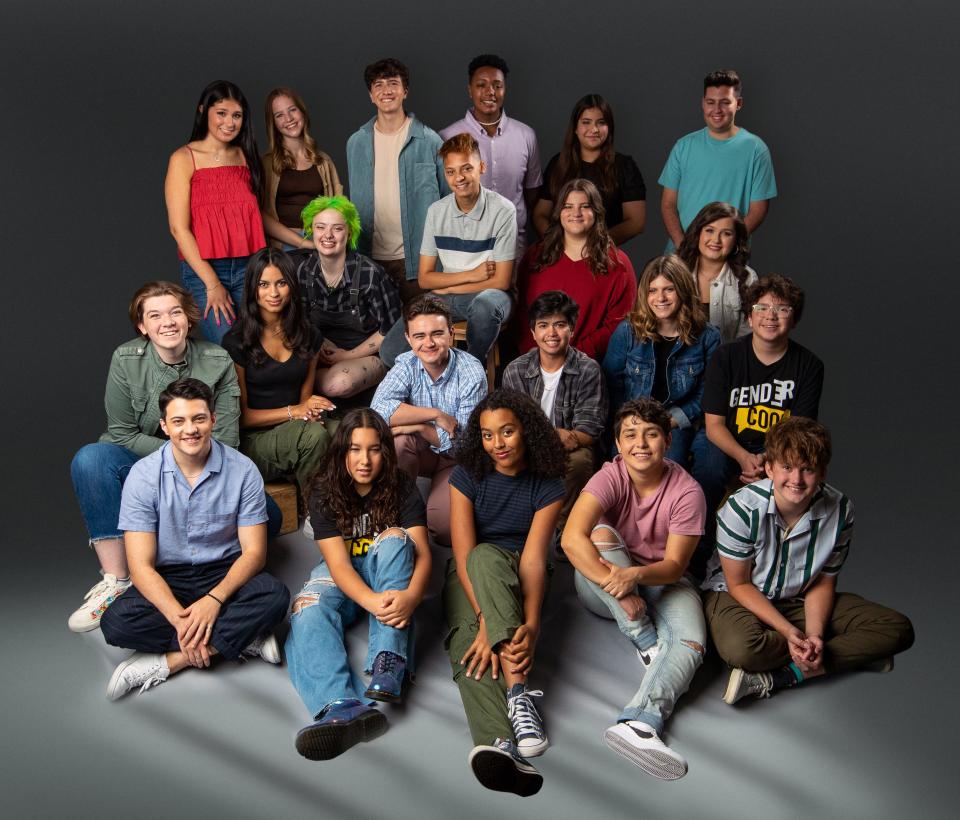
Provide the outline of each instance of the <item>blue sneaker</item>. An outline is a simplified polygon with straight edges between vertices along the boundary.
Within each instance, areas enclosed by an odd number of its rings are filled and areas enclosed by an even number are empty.
[[[331,702],[320,714],[319,719],[299,731],[295,743],[297,751],[303,756],[311,760],[326,760],[334,758],[360,742],[366,742],[382,735],[387,729],[387,718],[380,712],[356,699],[344,699]]]
[[[397,654],[387,651],[379,652],[374,661],[372,678],[370,684],[365,693],[366,697],[374,700],[393,703],[399,703],[401,699],[402,689],[406,666],[405,660]]]
[[[492,745],[479,745],[473,748],[468,757],[469,764],[477,779],[485,787],[491,790],[512,793],[522,797],[531,796],[540,791],[544,780],[539,772],[519,754],[515,745],[510,741],[497,738]]]

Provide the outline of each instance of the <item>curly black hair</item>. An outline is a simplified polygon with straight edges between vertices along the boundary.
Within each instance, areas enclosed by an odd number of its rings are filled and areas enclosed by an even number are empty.
[[[465,430],[460,433],[455,440],[455,458],[474,478],[479,479],[494,470],[494,463],[483,447],[480,428],[480,416],[485,411],[503,409],[513,412],[523,428],[526,466],[529,471],[551,478],[563,478],[566,467],[566,451],[555,429],[538,404],[527,395],[510,389],[500,388],[491,393],[476,406],[471,414]]]

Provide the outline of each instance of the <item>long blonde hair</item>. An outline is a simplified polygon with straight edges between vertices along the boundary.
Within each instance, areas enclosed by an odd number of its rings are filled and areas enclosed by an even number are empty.
[[[274,173],[279,176],[285,169],[296,167],[296,161],[292,154],[285,147],[282,136],[277,127],[272,110],[272,102],[280,96],[288,96],[298,108],[303,116],[304,126],[302,135],[306,154],[311,164],[316,165],[320,163],[321,153],[317,147],[316,142],[309,133],[310,118],[305,104],[299,94],[290,87],[281,86],[273,89],[268,93],[265,103],[265,120],[268,150],[267,154]]]
[[[633,311],[627,317],[637,338],[641,341],[659,339],[658,322],[648,304],[648,294],[651,283],[659,276],[666,278],[675,288],[679,303],[676,319],[681,340],[686,345],[694,345],[707,323],[707,317],[699,301],[697,286],[689,269],[676,253],[657,257],[646,264],[639,281],[637,297]]]

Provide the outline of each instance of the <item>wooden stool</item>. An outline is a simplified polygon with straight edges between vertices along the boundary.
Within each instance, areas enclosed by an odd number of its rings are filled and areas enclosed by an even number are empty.
[[[500,364],[499,344],[496,340],[488,355],[486,363],[486,371],[488,383],[488,390],[493,392],[495,379],[496,369]],[[458,322],[453,325],[453,336],[455,344],[458,342],[466,343],[467,335],[467,322]]]
[[[279,534],[284,535],[296,531],[298,527],[298,490],[295,484],[284,481],[277,481],[265,483],[265,489],[280,509],[282,513],[282,524]]]

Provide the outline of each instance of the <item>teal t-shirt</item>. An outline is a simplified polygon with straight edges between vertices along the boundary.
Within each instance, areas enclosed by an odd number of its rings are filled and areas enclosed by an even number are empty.
[[[684,231],[704,206],[715,201],[728,202],[746,215],[751,201],[768,200],[778,195],[769,149],[760,138],[741,127],[736,135],[727,140],[719,140],[709,136],[709,129],[705,127],[679,139],[673,147],[658,181],[663,187],[678,190],[678,211],[681,224]],[[667,251],[673,250],[672,242],[668,242]]]

